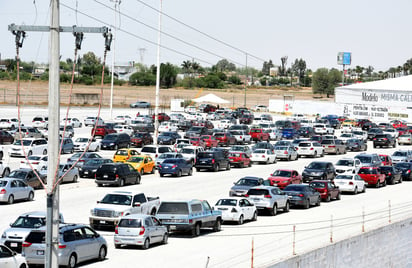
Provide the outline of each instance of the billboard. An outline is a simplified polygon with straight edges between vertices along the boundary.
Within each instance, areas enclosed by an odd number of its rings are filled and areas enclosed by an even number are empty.
[[[351,63],[351,53],[349,52],[339,52],[337,58],[337,63],[340,65],[350,65]]]

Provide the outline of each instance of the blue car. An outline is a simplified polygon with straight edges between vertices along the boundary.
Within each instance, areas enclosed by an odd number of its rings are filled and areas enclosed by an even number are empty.
[[[297,131],[293,128],[284,128],[282,131],[282,138],[289,139],[294,139],[298,137],[299,136]]]
[[[172,159],[167,159],[162,162],[158,167],[158,171],[161,178],[162,177],[166,174],[168,174],[179,177],[183,174],[187,174],[187,175],[191,176],[193,172],[193,166],[191,162],[186,160],[182,158],[174,158]]]

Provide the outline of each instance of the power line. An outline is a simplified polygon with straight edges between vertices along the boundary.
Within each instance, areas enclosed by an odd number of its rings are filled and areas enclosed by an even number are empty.
[[[225,59],[223,58],[226,58],[209,50],[202,48],[199,46],[188,42],[182,39],[176,37],[163,31],[161,31],[161,33],[169,37],[185,44],[193,47],[202,51],[210,54],[219,58]],[[157,31],[158,30],[154,27],[149,25],[130,16],[124,13],[120,12],[120,9],[118,13],[130,19],[147,27],[155,31]],[[107,5],[96,0],[94,0],[94,1],[103,6],[109,9],[114,10],[113,8]],[[233,60],[231,60],[232,62],[237,64],[241,66],[245,66],[245,64],[240,63]]]
[[[182,52],[179,51],[172,48],[167,47],[163,45],[159,45],[163,48],[186,57],[193,58],[201,62],[202,62],[206,63],[210,65],[215,65],[205,60],[203,60],[197,57],[191,56]],[[142,37],[130,32],[120,28],[118,28],[118,30],[134,37],[142,40],[154,45],[158,44],[154,42]],[[101,23],[108,26],[113,27],[112,25],[102,20],[85,13],[81,11],[77,10],[78,13],[83,15],[91,19]],[[73,11],[75,11],[75,9],[63,3],[59,4],[64,7]]]
[[[185,26],[209,38],[215,41],[225,45],[242,53],[252,57],[259,60],[263,62],[267,61],[261,58],[236,47],[214,37],[189,25],[155,8],[147,4],[140,0],[135,0],[138,2],[157,12],[161,12],[161,14]]]

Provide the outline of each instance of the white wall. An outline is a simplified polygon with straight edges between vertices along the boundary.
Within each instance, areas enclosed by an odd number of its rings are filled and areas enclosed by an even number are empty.
[[[306,268],[331,267],[337,268],[344,267],[401,267],[403,268],[412,267],[412,218],[386,226],[330,245],[286,260],[269,266],[271,268],[295,268],[302,267]]]

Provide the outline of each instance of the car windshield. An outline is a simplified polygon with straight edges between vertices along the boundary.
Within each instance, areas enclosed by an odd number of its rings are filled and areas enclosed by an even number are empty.
[[[344,134],[343,134],[340,136],[345,138],[348,137],[352,137],[352,134],[346,133]]]
[[[256,154],[265,154],[266,152],[266,150],[260,149],[256,149],[258,150],[254,150],[253,153]]]
[[[220,199],[216,204],[216,206],[236,206],[237,204],[237,200],[235,199]]]
[[[143,161],[144,159],[144,157],[133,157],[129,159],[128,158],[127,162],[134,163],[139,163]]]
[[[86,164],[83,165],[87,166],[85,165],[92,166],[99,165],[103,163],[103,160],[101,159],[94,159],[90,160],[84,163]]]
[[[99,202],[105,204],[125,205],[131,205],[132,197],[131,195],[126,195],[112,194],[108,194]]]
[[[189,213],[188,204],[185,202],[162,202],[157,213],[160,214],[187,214]]]
[[[406,152],[397,151],[393,153],[393,156],[407,156],[407,152]]]
[[[241,157],[242,154],[240,153],[235,153],[233,152],[229,154],[229,157]]]
[[[339,175],[335,178],[336,180],[340,179],[347,180],[351,180],[352,178],[352,176],[350,175]]]
[[[291,171],[281,170],[276,170],[272,175],[272,176],[287,177],[291,177]]]
[[[15,178],[24,179],[26,176],[27,172],[23,171],[20,171],[17,170],[13,171],[7,176],[11,178]]]
[[[120,150],[116,151],[115,155],[120,155],[127,156],[128,155],[128,151],[126,150]]]
[[[334,140],[324,140],[320,143],[323,144],[334,144]]]
[[[309,185],[314,188],[324,188],[326,187],[325,183],[321,182],[311,182]]]
[[[156,153],[156,148],[154,147],[145,147],[140,151],[143,153]]]
[[[295,191],[300,192],[304,191],[304,188],[300,186],[293,185],[289,185],[283,189],[285,190],[283,191]]]
[[[338,160],[336,164],[336,165],[343,166],[352,166],[354,165],[354,161],[353,160],[345,159],[340,159],[342,160]]]
[[[312,169],[322,169],[326,168],[326,166],[327,164],[323,162],[313,162],[309,164],[307,168]]]
[[[107,140],[115,140],[116,139],[116,135],[112,135],[108,134],[110,135],[106,135],[104,139]]]
[[[142,225],[141,219],[121,219],[119,223],[118,222],[118,227],[135,228],[140,228]]]
[[[368,156],[362,156],[360,155],[355,157],[358,159],[363,163],[370,163],[372,162],[372,158]]]
[[[89,141],[89,139],[87,138],[78,138],[74,141],[80,143],[85,143]]]
[[[11,227],[18,228],[27,228],[32,229],[41,227],[46,225],[46,218],[34,217],[24,216],[20,216],[12,225],[11,223]]]
[[[32,141],[33,140],[23,140],[23,146],[30,146]],[[20,145],[21,147],[21,140],[16,140],[13,145]]]
[[[237,181],[235,185],[242,186],[258,186],[260,184],[258,180],[254,179],[251,179],[243,178],[238,181]]]
[[[190,148],[182,148],[182,151],[181,149],[180,153],[185,154],[194,154],[195,152],[195,150]]]

